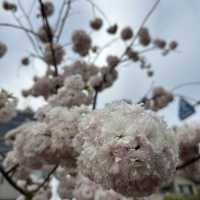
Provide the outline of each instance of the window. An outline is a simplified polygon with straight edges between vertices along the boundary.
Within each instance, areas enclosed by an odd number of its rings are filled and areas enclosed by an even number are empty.
[[[187,195],[191,195],[194,194],[193,188],[192,185],[188,184],[179,184],[177,187],[177,192],[183,194]]]

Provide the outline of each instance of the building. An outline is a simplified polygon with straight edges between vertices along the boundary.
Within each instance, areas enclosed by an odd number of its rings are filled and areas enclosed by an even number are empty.
[[[151,196],[151,200],[163,200],[166,195],[175,194],[182,195],[186,195],[190,196],[197,195],[198,193],[198,185],[197,185],[193,182],[183,177],[179,176],[177,176],[174,181],[173,183],[166,187],[163,187],[160,192]]]

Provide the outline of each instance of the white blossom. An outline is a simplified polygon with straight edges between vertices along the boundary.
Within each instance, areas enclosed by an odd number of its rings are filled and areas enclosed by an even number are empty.
[[[166,124],[152,113],[144,111],[142,107],[135,105],[131,105],[124,103],[115,103],[109,105],[104,109],[93,112],[85,117],[80,124],[80,134],[78,134],[74,140],[74,146],[80,154],[78,161],[78,167],[79,171],[92,180],[97,183],[108,189],[113,189],[118,192],[127,196],[146,196],[151,194],[157,190],[162,184],[168,182],[173,178],[175,171],[175,167],[177,160],[177,151],[175,142],[169,129],[167,129]]]
[[[85,89],[85,85],[80,75],[73,75],[73,76],[66,78],[65,82],[63,87],[59,89],[57,94],[52,96],[48,99],[49,104],[50,104],[53,106],[64,106],[68,107],[77,106],[83,105],[81,104],[87,105],[91,104],[93,95],[92,91],[88,91]]]

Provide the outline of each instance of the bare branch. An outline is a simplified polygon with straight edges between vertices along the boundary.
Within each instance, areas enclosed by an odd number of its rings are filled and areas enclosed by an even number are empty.
[[[196,162],[200,160],[200,155],[196,157],[191,159],[192,160],[189,160],[186,162],[177,166],[176,168],[177,172],[179,170],[185,169],[184,168],[188,167]]]
[[[131,42],[128,46],[127,48],[131,48],[134,44],[138,37],[141,30],[147,22],[156,9],[159,4],[161,0],[157,0],[150,10],[145,17],[142,22],[136,34]],[[121,57],[121,61],[123,58],[126,54],[126,50],[125,50]]]
[[[55,50],[53,44],[53,35],[51,31],[47,16],[46,15],[44,5],[42,1],[43,0],[38,0],[40,5],[41,14],[43,19],[43,22],[46,28],[46,30],[45,28],[48,38],[48,40],[49,42],[52,55],[54,66],[55,71],[54,74],[56,77],[58,74],[58,70],[55,54]]]
[[[7,172],[6,173],[4,169],[0,164],[0,171],[1,173],[11,186],[14,188],[20,193],[24,196],[30,196],[30,193],[24,190],[20,187],[13,181],[11,177],[10,178]]]
[[[62,34],[64,27],[66,23],[67,18],[68,19],[71,8],[71,6],[72,0],[68,0],[67,4],[67,8],[65,13],[61,21],[61,24],[59,30],[58,29],[57,42],[58,42]]]
[[[48,175],[43,182],[43,183],[40,184],[37,189],[33,192],[34,194],[38,192],[41,188],[45,186],[45,184],[49,181],[51,177],[54,173],[58,167],[60,165],[56,165],[49,173]]]
[[[23,31],[27,33],[29,33],[33,35],[38,37],[38,34],[31,30],[23,26],[13,24],[5,23],[0,23],[1,28],[2,27],[6,27],[18,29]]]

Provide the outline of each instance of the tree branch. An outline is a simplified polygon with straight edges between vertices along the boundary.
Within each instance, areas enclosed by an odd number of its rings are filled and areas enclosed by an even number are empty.
[[[0,26],[3,27],[8,27],[18,29],[28,33],[32,33],[31,34],[38,37],[38,34],[31,30],[25,27],[13,24],[5,23],[0,23]]]
[[[61,20],[61,24],[59,30],[58,29],[57,42],[58,42],[62,34],[65,24],[70,12],[71,8],[71,6],[72,0],[68,0],[67,4],[67,8],[65,13],[62,19],[63,20],[59,19]]]
[[[177,172],[179,170],[181,170],[191,165],[200,160],[200,155],[196,157],[191,159],[191,160],[186,161],[186,162],[181,164],[176,167]]]
[[[4,169],[0,164],[0,171],[1,173],[11,186],[14,188],[20,193],[25,196],[29,196],[30,194],[30,193],[26,191],[21,188],[11,179],[7,173],[7,171],[6,173]]]
[[[34,194],[38,192],[50,179],[51,177],[54,173],[58,167],[58,163],[49,173],[48,175],[43,182],[43,183],[40,184],[37,189],[33,192]]]
[[[93,102],[92,109],[95,110],[96,108],[98,96],[98,90],[96,88],[94,97]]]
[[[46,30],[45,28],[48,38],[48,40],[49,42],[52,55],[54,68],[55,70],[54,75],[57,76],[58,76],[58,69],[55,55],[55,51],[53,43],[53,35],[51,31],[47,16],[46,15],[44,5],[42,1],[43,0],[38,0],[40,5],[41,14],[43,19],[43,22],[46,28]]]

